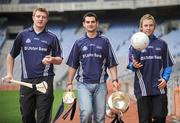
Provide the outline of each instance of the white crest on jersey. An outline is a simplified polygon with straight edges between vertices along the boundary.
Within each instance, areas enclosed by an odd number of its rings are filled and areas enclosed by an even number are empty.
[[[28,43],[31,43],[31,40],[29,38],[24,42]]]
[[[82,50],[85,51],[89,49],[85,46],[83,46]]]

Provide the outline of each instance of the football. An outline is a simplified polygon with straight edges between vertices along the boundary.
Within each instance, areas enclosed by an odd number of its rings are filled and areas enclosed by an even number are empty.
[[[147,48],[147,47],[149,44],[149,38],[145,33],[141,32],[136,32],[138,33],[133,34],[131,38],[131,43],[132,47],[136,49],[137,50],[141,51],[146,48]]]

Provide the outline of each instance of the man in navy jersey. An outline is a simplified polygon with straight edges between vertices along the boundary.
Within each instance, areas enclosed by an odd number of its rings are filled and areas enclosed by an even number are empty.
[[[37,84],[43,81],[46,81],[48,85],[47,93],[44,94],[33,89],[27,87],[21,86],[20,89],[20,109],[22,116],[22,123],[50,123],[51,117],[52,106],[54,97],[53,94],[53,81],[55,73],[53,71],[53,64],[61,64],[62,60],[62,50],[59,43],[58,38],[54,34],[47,30],[46,25],[48,21],[48,17],[49,15],[48,11],[44,8],[36,8],[33,12],[32,18],[34,23],[33,23],[32,27],[26,29],[18,34],[15,40],[11,50],[7,57],[7,72],[6,81],[13,79],[13,70],[15,59],[21,52],[21,55],[22,81],[29,83]],[[36,121],[35,116],[37,119]]]
[[[145,14],[140,20],[140,31],[143,32],[149,37],[150,41],[149,46],[145,49],[141,51],[137,51],[131,46],[129,50],[129,63],[128,68],[135,72],[134,88],[134,92],[137,99],[138,112],[139,116],[139,123],[165,123],[166,121],[166,117],[168,112],[167,107],[167,86],[166,86],[171,74],[174,61],[170,53],[167,45],[166,42],[158,38],[153,34],[156,26],[156,24],[155,20],[153,16],[149,14]]]
[[[69,57],[67,61],[67,65],[69,66],[68,71],[67,91],[72,91],[73,87],[73,86],[72,82],[76,72],[77,70],[77,74],[76,78],[77,82],[78,97],[78,101],[80,112],[80,119],[81,123],[104,123],[105,121],[105,111],[107,91],[106,81],[108,77],[107,70],[108,67],[111,74],[111,75],[114,87],[114,89],[117,89],[118,82],[117,77],[117,67],[118,63],[115,55],[113,51],[110,43],[108,39],[105,37],[97,33],[97,28],[99,24],[98,19],[95,13],[89,12],[84,15],[83,20],[83,25],[85,29],[86,32],[84,36],[76,41],[70,53]]]

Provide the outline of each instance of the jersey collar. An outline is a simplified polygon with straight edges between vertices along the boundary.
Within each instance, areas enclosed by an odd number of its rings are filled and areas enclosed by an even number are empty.
[[[31,31],[35,32],[33,27],[32,25],[29,29],[29,31]],[[45,26],[45,29],[40,33],[44,32],[48,32],[48,30]]]

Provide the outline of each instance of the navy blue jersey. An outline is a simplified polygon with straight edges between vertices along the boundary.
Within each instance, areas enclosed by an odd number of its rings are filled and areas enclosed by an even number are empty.
[[[20,54],[21,52],[21,59],[22,67],[21,65],[22,71],[22,78],[35,78],[43,76],[50,76],[54,75],[53,66],[53,64],[48,65],[44,65],[42,62],[42,60],[46,55],[50,55],[54,57],[58,56],[61,57],[62,57],[62,50],[60,46],[59,42],[57,38],[54,34],[50,32],[46,29],[42,32],[38,34],[35,33],[33,28],[31,27],[29,28],[24,30],[23,32],[19,33],[15,40],[12,48],[10,52],[11,56],[14,58]]]
[[[106,37],[99,35],[98,35],[94,38],[88,38],[86,34],[85,36],[81,38],[75,42],[71,51],[69,57],[67,61],[67,65],[76,69],[78,69],[77,72],[76,80],[80,82],[91,83],[91,84],[96,83],[101,83],[106,82],[107,78],[108,78],[107,69],[113,66],[117,66],[118,64],[116,57],[112,49],[111,45],[109,41]]]
[[[150,37],[150,43],[148,47],[140,52],[131,47],[130,48],[129,57],[130,65],[132,62],[132,57],[133,57],[140,61],[139,62],[143,64],[143,67],[140,68],[135,70],[135,71],[134,92],[137,97],[144,96],[154,95],[165,94],[166,92],[166,88],[164,89],[159,89],[158,86],[159,82],[157,81],[163,76],[161,76],[163,69],[173,66],[174,62],[174,60],[169,51],[166,42],[162,40],[157,38],[153,35],[154,36]]]

